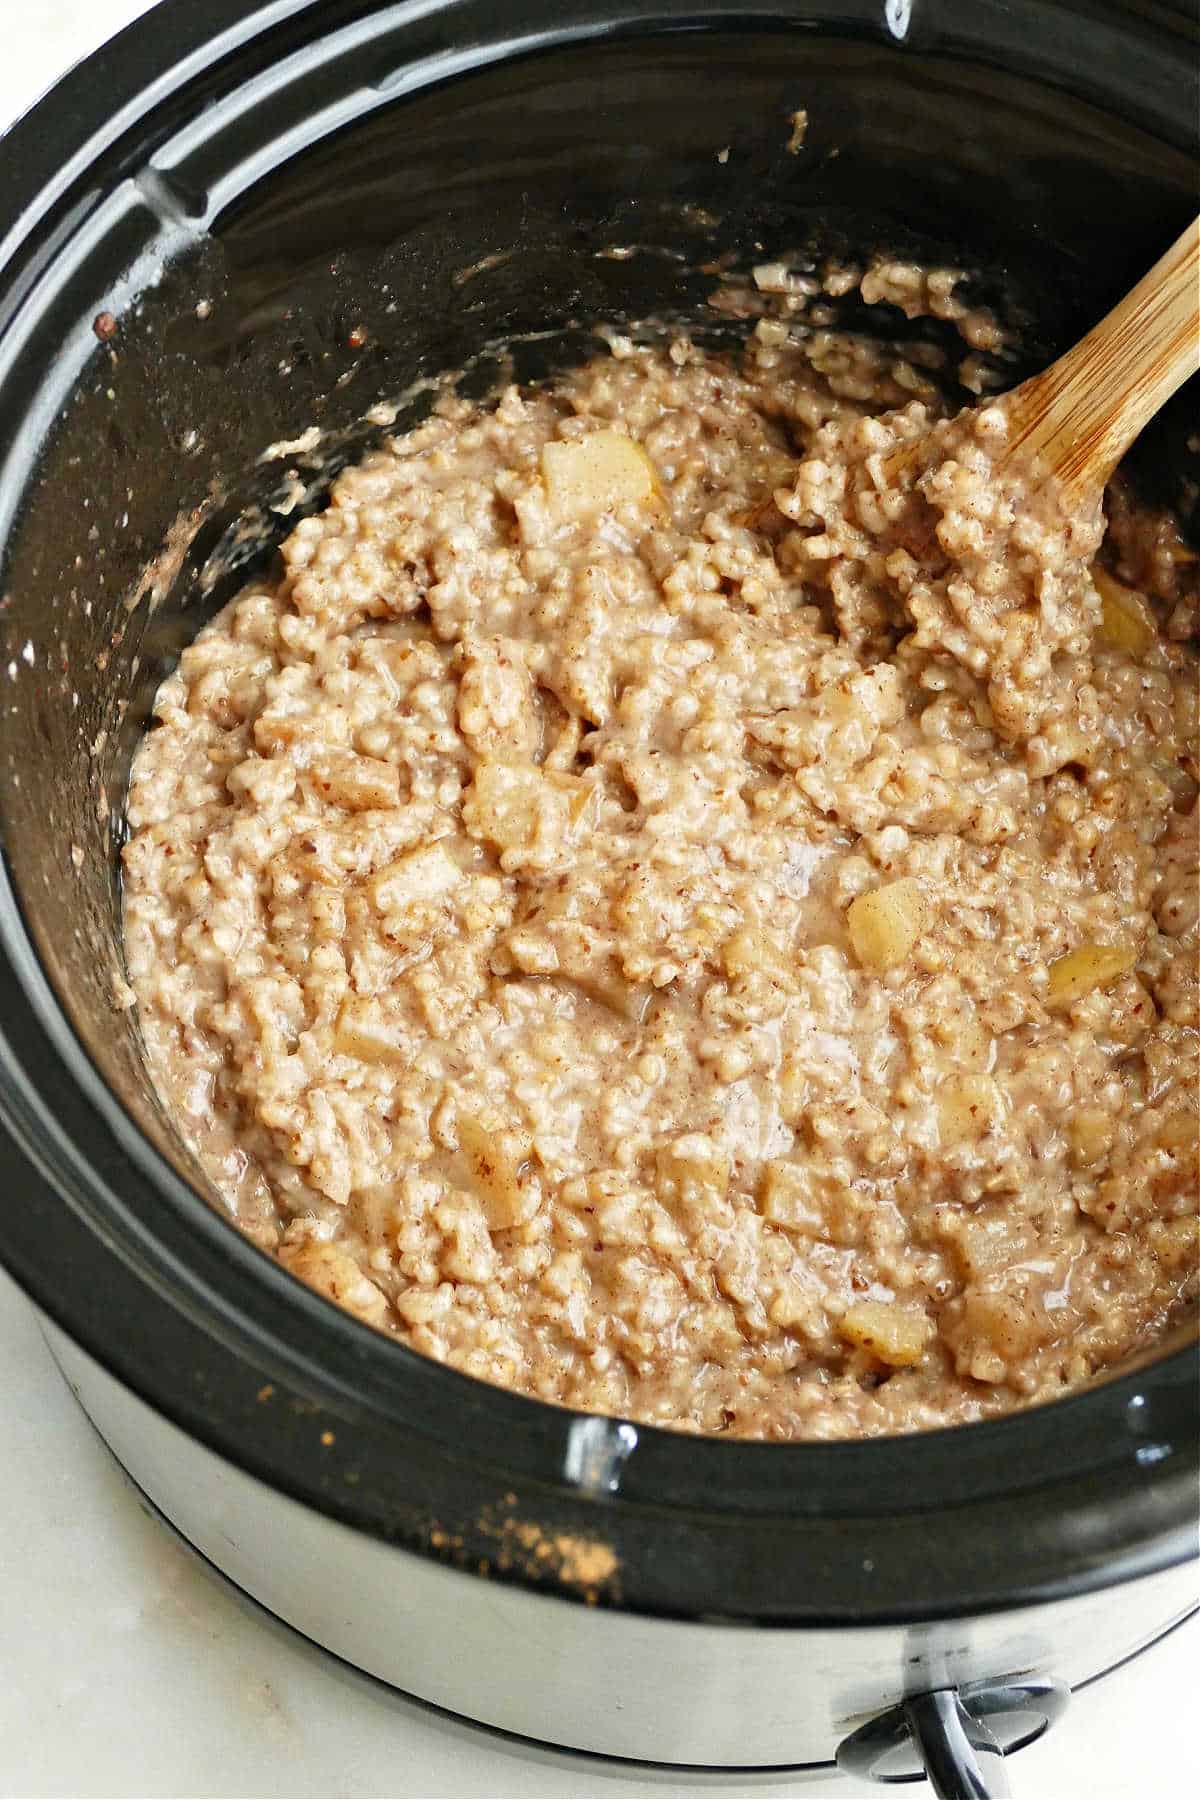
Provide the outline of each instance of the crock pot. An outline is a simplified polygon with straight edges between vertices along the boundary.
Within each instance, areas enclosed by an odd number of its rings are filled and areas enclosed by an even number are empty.
[[[154,689],[182,645],[323,492],[338,465],[427,404],[432,379],[457,367],[482,391],[506,359],[524,376],[581,353],[595,319],[705,318],[715,268],[809,244],[915,246],[963,259],[1024,319],[1030,363],[1077,336],[1177,234],[1195,207],[1196,43],[1190,18],[1172,8],[1042,0],[415,0],[168,0],[67,76],[0,146],[0,832],[0,1255],[38,1305],[62,1369],[121,1462],[182,1535],[263,1604],[339,1656],[423,1698],[521,1734],[624,1757],[731,1766],[843,1762],[866,1782],[929,1770],[940,1793],[1001,1792],[1004,1751],[1044,1729],[1070,1691],[1159,1635],[1196,1605],[1197,1355],[1189,1332],[1087,1392],[1000,1421],[894,1440],[785,1446],[692,1438],[554,1408],[479,1384],[370,1331],[298,1284],[222,1219],[149,1090],[120,976],[118,860],[123,784]],[[1162,489],[1186,474],[1186,408],[1148,433],[1143,474]],[[803,106],[811,123],[802,155],[786,154],[787,117]]]

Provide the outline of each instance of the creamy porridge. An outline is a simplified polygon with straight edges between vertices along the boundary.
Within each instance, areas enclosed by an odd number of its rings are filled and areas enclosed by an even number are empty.
[[[938,403],[918,368],[864,342],[765,320],[739,358],[622,340],[550,390],[506,392],[489,411],[457,400],[338,480],[330,508],[293,531],[277,582],[248,590],[201,634],[164,686],[130,786],[125,915],[129,972],[158,1089],[237,1223],[310,1285],[433,1359],[550,1401],[700,1431],[786,1439],[895,1432],[976,1418],[1062,1391],[1158,1335],[1196,1280],[1197,827],[1195,570],[1174,529],[1115,494],[1111,537],[992,465],[1004,431],[996,408],[937,429],[921,464],[892,481],[887,453],[930,428]],[[942,287],[942,308],[977,346],[988,330]]]

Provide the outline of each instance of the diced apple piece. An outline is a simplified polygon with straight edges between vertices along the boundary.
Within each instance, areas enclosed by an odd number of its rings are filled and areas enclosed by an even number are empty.
[[[607,935],[591,931],[586,927],[567,921],[552,926],[549,933],[557,959],[556,975],[573,983],[582,993],[622,1018],[638,1023],[643,1019],[654,990],[648,981],[629,979],[625,974],[620,960],[607,943]]]
[[[1003,1367],[1030,1355],[1045,1338],[1045,1314],[1035,1305],[1017,1295],[983,1289],[967,1288],[963,1301],[962,1336],[976,1344],[969,1371],[975,1379],[995,1381],[1004,1379]],[[989,1363],[989,1353],[1002,1367]]]
[[[451,891],[462,879],[462,872],[439,841],[402,856],[377,873],[369,883],[370,896],[379,911],[386,914],[394,913],[411,904],[436,899]]]
[[[346,935],[346,907],[344,893],[335,886],[313,883],[309,891],[309,912],[315,939],[321,943],[339,943]]]
[[[596,961],[577,974],[564,970],[564,974],[576,984],[585,995],[606,1007],[620,1018],[641,1022],[654,989],[648,982],[632,982],[623,976],[616,957],[607,957]]]
[[[770,1222],[790,1231],[796,1231],[808,1236],[821,1236],[824,1225],[823,1211],[813,1191],[813,1185],[809,1173],[797,1164],[779,1161],[767,1164],[762,1176],[759,1196],[761,1214]]]
[[[986,1068],[989,1064],[994,1039],[975,1013],[963,1010],[948,1012],[945,1016],[934,1021],[931,1029],[934,1037],[952,1051],[956,1061],[966,1067]]]
[[[773,936],[757,926],[743,926],[722,945],[721,958],[726,973],[732,980],[760,972],[783,986],[795,987],[795,969],[779,942]]]
[[[474,1196],[453,1189],[434,1209],[434,1220],[443,1235],[443,1244],[439,1262],[439,1271],[451,1282],[481,1285],[491,1280],[496,1273],[496,1254],[479,1200]]]
[[[345,742],[349,734],[349,717],[344,711],[331,709],[315,715],[297,699],[287,696],[274,702],[259,715],[252,728],[256,750],[268,757],[281,750],[301,750],[309,746],[317,756]]]
[[[825,1322],[823,1313],[813,1294],[798,1283],[790,1280],[781,1284],[768,1308],[768,1318],[773,1325],[785,1330],[789,1330],[820,1340],[825,1336]]]
[[[1137,961],[1137,949],[1127,944],[1101,944],[1090,943],[1079,946],[1050,964],[1046,1004],[1057,1009],[1067,1008],[1092,990],[1109,985],[1132,969]]]
[[[531,758],[539,739],[539,718],[531,681],[517,646],[502,637],[464,639],[458,648],[461,667],[457,709],[459,729],[477,755]]]
[[[1073,1112],[1065,1126],[1074,1165],[1086,1168],[1102,1162],[1110,1153],[1115,1135],[1115,1122],[1110,1112],[1100,1106],[1084,1106]]]
[[[297,1247],[284,1246],[280,1251],[280,1260],[290,1272],[325,1297],[369,1324],[380,1327],[386,1323],[389,1309],[385,1296],[364,1274],[352,1258],[331,1244],[311,1240]]]
[[[346,999],[341,1009],[334,1035],[334,1048],[341,1053],[367,1063],[395,1062],[401,1054],[395,1026],[385,1018],[377,999]]]
[[[483,1203],[490,1230],[502,1230],[523,1224],[533,1217],[539,1202],[539,1188],[527,1170],[533,1147],[527,1134],[512,1130],[487,1128],[475,1115],[460,1112],[457,1116],[456,1129],[467,1182]]]
[[[313,760],[312,771],[314,785],[323,798],[350,811],[398,807],[400,798],[399,773],[393,765],[374,758],[346,753]]]
[[[542,473],[551,511],[561,522],[590,518],[624,505],[653,506],[660,502],[660,492],[654,465],[644,450],[631,438],[617,431],[605,430],[565,441],[551,441],[544,446],[541,458]]]
[[[873,1301],[860,1301],[850,1306],[837,1325],[841,1336],[849,1343],[893,1367],[909,1367],[919,1362],[934,1333],[932,1322],[922,1313],[899,1304]]]
[[[501,850],[529,850],[542,836],[551,841],[574,831],[597,791],[593,783],[555,771],[545,771],[529,763],[487,758],[476,767],[474,781],[463,805],[463,822],[473,835],[488,840]]]
[[[847,922],[854,951],[861,965],[870,970],[885,971],[907,959],[923,928],[927,912],[925,900],[917,883],[910,879],[904,879],[858,896],[847,910]]]
[[[1121,583],[1103,568],[1093,567],[1092,578],[1101,599],[1101,619],[1098,634],[1102,642],[1135,658],[1141,657],[1154,641],[1157,635],[1152,613],[1144,596]]]
[[[999,1121],[1004,1107],[999,1087],[991,1076],[978,1073],[963,1073],[949,1076],[939,1084],[936,1095],[940,1140],[946,1146],[979,1139]]]

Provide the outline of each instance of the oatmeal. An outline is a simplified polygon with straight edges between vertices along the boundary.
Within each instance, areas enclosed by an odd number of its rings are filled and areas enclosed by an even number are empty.
[[[125,915],[129,974],[159,1092],[237,1223],[317,1291],[428,1356],[548,1401],[699,1431],[793,1440],[897,1432],[978,1418],[1073,1387],[1158,1335],[1197,1279],[1197,657],[1182,628],[1194,583],[1181,546],[1120,495],[1115,540],[992,468],[1004,428],[995,411],[934,428],[937,401],[870,344],[768,323],[739,358],[624,342],[548,390],[505,393],[491,410],[455,401],[339,479],[329,509],[296,527],[275,582],[248,590],[199,635],[164,686],[130,786]],[[893,483],[887,456],[920,436],[926,460]]]

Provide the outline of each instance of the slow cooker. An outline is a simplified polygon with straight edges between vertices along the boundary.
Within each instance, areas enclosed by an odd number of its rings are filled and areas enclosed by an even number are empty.
[[[747,1767],[839,1761],[865,1782],[931,1776],[940,1794],[1004,1792],[1006,1755],[1058,1717],[1071,1689],[1147,1644],[1196,1605],[1198,1360],[1191,1328],[1087,1392],[993,1422],[889,1440],[781,1445],[701,1439],[558,1409],[484,1386],[372,1332],[304,1288],[221,1219],[150,1089],[122,991],[118,864],[128,760],[156,687],[181,646],[324,494],[337,467],[420,410],[446,370],[483,393],[504,367],[531,378],[585,350],[595,320],[686,319],[713,331],[712,273],[807,243],[925,248],[960,260],[1023,321],[1029,367],[1076,337],[1148,265],[1195,211],[1196,36],[1190,13],[1098,0],[323,0],[169,0],[74,70],[9,133],[0,150],[0,840],[0,1255],[38,1305],[63,1372],[126,1469],[180,1533],[254,1597],[322,1645],[387,1682],[479,1720],[566,1746],[664,1762]],[[1191,396],[1146,434],[1143,479],[1187,503]],[[804,107],[811,123],[802,155],[787,153],[788,115]]]

